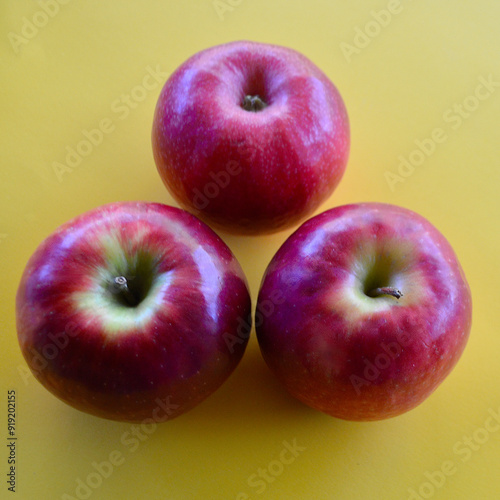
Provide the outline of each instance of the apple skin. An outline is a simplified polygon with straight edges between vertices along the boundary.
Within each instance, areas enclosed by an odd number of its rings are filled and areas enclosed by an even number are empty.
[[[272,233],[295,225],[308,216],[331,195],[343,176],[349,154],[350,134],[347,112],[338,90],[322,71],[303,55],[289,48],[248,41],[238,41],[213,47],[197,53],[181,65],[168,79],[160,94],[155,111],[152,134],[153,153],[159,174],[173,197],[185,208],[215,227],[239,234]],[[245,95],[260,95],[268,106],[255,112],[243,109],[242,105]]]
[[[449,374],[462,354],[470,333],[472,310],[470,289],[453,249],[441,233],[420,215],[401,207],[378,203],[361,203],[334,208],[308,220],[282,245],[269,264],[262,281],[257,306],[279,291],[284,298],[271,313],[256,325],[258,342],[266,363],[293,396],[313,408],[342,419],[360,421],[378,420],[396,416],[414,408],[427,398]],[[399,300],[391,295],[366,296],[376,287],[393,287],[404,294]]]
[[[137,422],[147,419],[159,422],[173,418],[194,407],[217,389],[237,366],[245,350],[247,339],[228,349],[225,336],[235,334],[239,317],[248,318],[251,313],[251,304],[246,279],[238,262],[224,242],[205,224],[192,215],[180,209],[160,204],[141,202],[121,202],[102,206],[69,221],[42,242],[30,259],[22,276],[16,297],[17,327],[20,348],[33,374],[49,391],[68,404],[87,413],[114,420]],[[141,301],[136,305],[130,306],[112,283],[117,275],[128,278],[128,291]]]

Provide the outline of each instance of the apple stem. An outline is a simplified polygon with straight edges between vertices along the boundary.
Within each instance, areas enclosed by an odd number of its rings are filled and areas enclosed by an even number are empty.
[[[258,95],[253,96],[249,95],[246,95],[243,100],[242,106],[244,110],[255,112],[263,110],[267,105],[263,99]]]
[[[398,299],[402,297],[403,293],[399,290],[393,287],[380,287],[372,290],[367,293],[368,296],[373,297],[378,297],[382,295],[390,295]]]
[[[114,279],[114,286],[115,292],[121,295],[128,305],[133,306],[137,305],[137,301],[132,293],[129,288],[127,279],[123,276],[119,276]]]

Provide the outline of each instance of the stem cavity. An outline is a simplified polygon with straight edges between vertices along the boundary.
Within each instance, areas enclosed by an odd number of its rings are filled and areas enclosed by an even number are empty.
[[[258,95],[246,95],[243,100],[242,104],[242,108],[247,111],[256,112],[260,111],[267,107],[267,103]]]
[[[126,304],[132,307],[137,305],[138,301],[134,295],[129,288],[127,279],[123,276],[119,276],[114,279],[113,286],[113,292],[120,296]]]

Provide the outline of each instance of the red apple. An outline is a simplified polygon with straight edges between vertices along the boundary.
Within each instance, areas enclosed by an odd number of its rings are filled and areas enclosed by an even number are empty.
[[[333,208],[305,222],[279,249],[266,270],[258,297],[258,305],[281,292],[282,299],[269,315],[262,317],[256,326],[258,339],[265,361],[291,394],[309,406],[336,417],[349,420],[376,420],[395,416],[414,408],[428,397],[452,370],[464,350],[471,327],[471,295],[465,276],[450,244],[426,219],[407,209],[380,203],[362,203]]]
[[[191,57],[174,72],[164,86],[157,103],[152,132],[153,152],[159,173],[169,191],[182,206],[216,227],[239,233],[269,233],[292,226],[311,214],[333,191],[340,181],[347,163],[350,137],[347,113],[340,94],[324,73],[302,54],[285,47],[245,41],[240,41],[209,48]]]
[[[246,280],[240,265],[224,242],[207,226],[192,215],[180,209],[153,203],[123,202],[103,206],[82,215],[61,226],[40,245],[28,262],[17,291],[17,330],[21,350],[33,374],[52,393],[75,408],[105,418],[133,422],[148,419],[158,422],[173,418],[195,406],[217,389],[236,367],[244,352],[247,338],[228,351],[226,337],[235,334],[241,317],[248,318],[251,306]]]

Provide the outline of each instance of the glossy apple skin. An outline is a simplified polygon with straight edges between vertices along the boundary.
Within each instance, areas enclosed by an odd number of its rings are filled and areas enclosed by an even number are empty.
[[[349,153],[350,136],[347,112],[338,90],[322,71],[303,55],[289,48],[247,41],[239,41],[213,47],[193,55],[173,73],[164,86],[157,102],[152,133],[153,153],[159,173],[169,191],[182,206],[216,227],[236,233],[256,234],[274,232],[295,225],[312,213],[334,190],[343,176]],[[242,109],[244,95],[260,95],[269,104],[265,109],[255,112]]]
[[[471,327],[471,295],[465,276],[451,246],[438,230],[422,217],[404,208],[378,203],[367,203],[336,207],[305,222],[279,249],[266,270],[258,297],[258,305],[280,291],[285,299],[256,326],[259,344],[266,363],[293,396],[310,406],[338,418],[361,421],[377,420],[396,416],[414,408],[428,397],[452,370],[464,350]],[[389,295],[367,297],[367,287],[393,286],[405,294],[399,300]]]
[[[17,292],[17,329],[20,348],[33,374],[50,392],[77,409],[108,419],[136,422],[148,419],[157,422],[176,417],[198,404],[218,388],[237,366],[245,350],[246,340],[229,349],[224,336],[236,333],[239,317],[248,318],[251,307],[246,279],[238,262],[227,246],[207,225],[183,210],[155,203],[123,202],[104,206],[86,213],[61,226],[39,246],[27,264]],[[141,273],[152,276],[151,286],[144,300],[132,308],[117,300],[117,291],[109,284],[116,275],[127,276],[131,285],[141,279]]]

